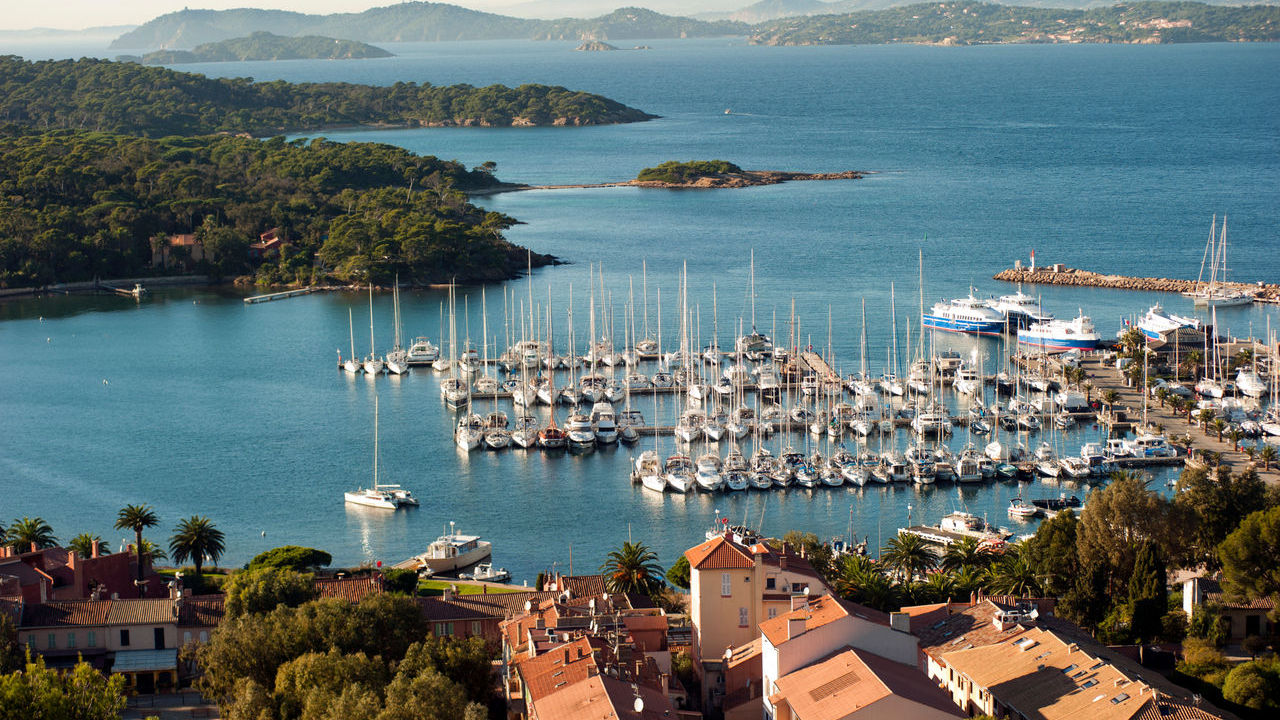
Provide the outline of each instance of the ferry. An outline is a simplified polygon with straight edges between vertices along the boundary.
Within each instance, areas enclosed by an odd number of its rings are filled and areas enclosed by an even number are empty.
[[[1054,353],[1075,350],[1092,350],[1096,348],[1101,339],[1089,317],[1080,314],[1074,319],[1069,321],[1055,320],[1038,323],[1018,331],[1017,340],[1019,344],[1027,345],[1044,352]]]
[[[453,571],[473,565],[491,557],[492,546],[490,542],[482,540],[477,536],[456,534],[454,522],[450,522],[450,532],[441,536],[429,545],[427,551],[413,558],[418,566],[420,574],[437,574]]]
[[[1160,341],[1169,333],[1182,328],[1200,329],[1201,323],[1197,318],[1181,316],[1166,312],[1158,302],[1151,307],[1143,317],[1135,325],[1149,341]],[[1126,329],[1117,333],[1117,337],[1122,336]]]
[[[1001,315],[1008,326],[1017,328],[1026,327],[1037,323],[1049,321],[1054,319],[1053,314],[1046,314],[1041,311],[1039,302],[1032,296],[1025,294],[1020,289],[1014,294],[1001,296],[995,300],[987,301],[987,306]]]
[[[991,308],[986,301],[975,298],[971,292],[968,297],[939,302],[933,305],[929,312],[922,315],[922,324],[925,328],[980,335],[999,335],[1005,326],[1004,317]]]

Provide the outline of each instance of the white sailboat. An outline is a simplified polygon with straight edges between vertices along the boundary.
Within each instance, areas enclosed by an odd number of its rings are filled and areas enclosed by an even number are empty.
[[[400,305],[398,274],[393,289],[393,308],[394,342],[393,349],[385,354],[385,363],[387,371],[392,374],[401,375],[409,372],[409,353],[402,345],[402,323]]]
[[[343,363],[343,367],[344,371],[351,375],[358,374],[362,369],[362,364],[356,358],[354,347],[353,320],[351,309],[349,307],[349,330],[351,354]]]
[[[1197,289],[1184,294],[1193,299],[1195,305],[1213,308],[1246,305],[1253,302],[1253,296],[1246,292],[1227,286],[1226,233],[1227,219],[1225,214],[1220,232],[1215,230],[1216,214],[1211,223],[1211,230],[1197,283]],[[1206,257],[1210,264],[1210,278],[1205,286],[1199,286],[1203,279],[1204,267]]]
[[[372,284],[369,285],[370,333],[370,353],[364,360],[363,367],[366,373],[370,375],[377,375],[382,373],[386,367],[384,361],[375,354],[373,315],[372,290]]]
[[[355,491],[344,492],[345,503],[349,504],[382,509],[394,510],[402,506],[416,506],[420,503],[410,492],[395,484],[380,484],[379,479],[379,469],[378,400],[375,394],[375,415],[373,465],[373,479],[372,486],[368,488],[359,488]]]

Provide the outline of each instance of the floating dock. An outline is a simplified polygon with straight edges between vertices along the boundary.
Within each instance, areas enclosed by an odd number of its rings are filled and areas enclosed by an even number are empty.
[[[305,295],[308,295],[316,291],[313,287],[308,287],[299,289],[259,295],[244,298],[245,304],[254,304],[273,301]]]

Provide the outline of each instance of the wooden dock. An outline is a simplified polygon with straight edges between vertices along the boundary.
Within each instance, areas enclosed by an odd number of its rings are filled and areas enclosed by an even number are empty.
[[[273,301],[305,295],[308,295],[316,291],[313,287],[307,287],[299,289],[259,295],[244,298],[244,303],[249,304],[254,304]]]

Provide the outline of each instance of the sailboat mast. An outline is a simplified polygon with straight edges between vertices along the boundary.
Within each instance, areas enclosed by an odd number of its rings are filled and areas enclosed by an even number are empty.
[[[370,283],[369,288],[370,327],[370,357],[373,358],[375,354],[374,332],[373,317],[372,288],[372,283]]]
[[[351,350],[351,361],[355,361],[354,341],[353,322],[353,314],[351,308],[349,308],[349,331]]]
[[[373,488],[376,492],[378,488],[378,454],[379,442],[378,399],[375,393],[375,424],[374,441],[373,464]]]

